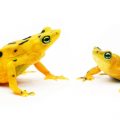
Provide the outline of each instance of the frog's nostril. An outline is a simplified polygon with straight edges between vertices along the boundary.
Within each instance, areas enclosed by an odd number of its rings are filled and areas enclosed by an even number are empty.
[[[56,29],[56,33],[55,31],[56,35],[60,34],[61,31],[58,29],[57,31]]]
[[[58,35],[58,32],[56,32],[55,35]]]
[[[94,47],[93,52],[94,50],[97,54],[98,53],[102,50],[98,47]]]
[[[97,53],[99,53],[98,49],[96,52]]]
[[[55,32],[54,35],[60,35],[60,32]]]

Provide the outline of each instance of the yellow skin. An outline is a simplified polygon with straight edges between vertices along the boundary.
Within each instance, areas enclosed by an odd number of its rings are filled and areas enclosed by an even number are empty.
[[[33,64],[37,69],[45,75],[45,79],[55,79],[53,80],[62,79],[67,79],[63,76],[56,76],[51,73],[39,60],[45,55],[45,51],[56,41],[60,34],[60,30],[53,30],[49,27],[47,27],[43,29],[41,33],[37,34],[21,40],[15,41],[11,43],[8,44],[1,49],[0,50],[0,83],[9,83],[9,87],[13,90],[14,93],[23,96],[27,96],[33,94],[33,92],[27,92],[26,90],[22,90],[18,87],[16,77],[24,72],[29,66]]]
[[[116,79],[120,80],[120,56],[119,56],[115,54],[110,51],[102,51],[100,48],[96,47],[93,49],[92,55],[93,53],[93,57],[97,65],[97,66],[91,69],[86,73],[85,77],[81,77],[80,79],[88,80],[92,80],[93,79],[93,75],[97,74],[102,71],[106,74]]]

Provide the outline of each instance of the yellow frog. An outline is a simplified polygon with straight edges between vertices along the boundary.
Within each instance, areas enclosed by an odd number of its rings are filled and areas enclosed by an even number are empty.
[[[81,77],[80,79],[87,80],[91,80],[93,79],[93,75],[94,75],[102,71],[106,74],[116,79],[120,80],[120,56],[119,56],[115,54],[110,51],[106,50],[108,51],[102,51],[99,47],[95,47],[93,50],[92,55],[93,53],[93,57],[95,61],[97,64],[97,66],[91,69],[86,73],[85,77]]]
[[[47,27],[43,29],[42,32],[32,36],[27,37],[27,38],[9,43],[1,49],[0,50],[0,83],[8,83],[10,88],[12,89],[14,93],[23,96],[27,96],[33,94],[33,92],[27,92],[26,90],[22,90],[18,87],[16,79],[16,77],[24,72],[30,65],[34,64],[35,67],[46,76],[45,79],[55,79],[53,80],[62,79],[67,79],[63,76],[56,76],[49,72],[41,62],[38,61],[44,56],[45,52],[57,39],[60,35],[60,30],[53,30],[49,27]]]

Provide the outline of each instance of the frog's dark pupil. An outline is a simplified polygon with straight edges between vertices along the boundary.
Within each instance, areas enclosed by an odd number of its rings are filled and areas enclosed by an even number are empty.
[[[50,36],[45,36],[42,40],[43,43],[46,44],[50,42]]]
[[[43,40],[47,42],[49,39],[49,37],[47,37]]]
[[[104,56],[106,59],[110,59],[112,56],[113,55],[109,52],[106,52],[104,55]]]

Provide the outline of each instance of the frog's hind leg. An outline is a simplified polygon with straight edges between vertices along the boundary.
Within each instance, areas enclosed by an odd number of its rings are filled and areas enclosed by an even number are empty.
[[[33,94],[32,92],[28,93],[26,90],[22,90],[18,87],[16,77],[16,72],[15,67],[13,63],[14,62],[9,61],[11,62],[8,62],[7,67],[7,75],[9,86],[13,91],[14,93],[22,96],[27,96]]]

